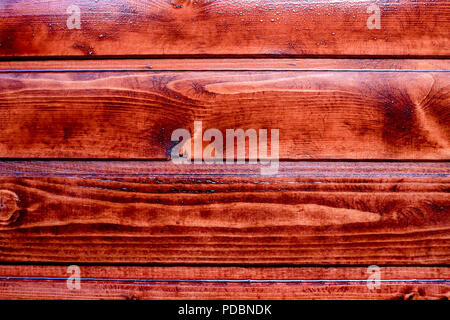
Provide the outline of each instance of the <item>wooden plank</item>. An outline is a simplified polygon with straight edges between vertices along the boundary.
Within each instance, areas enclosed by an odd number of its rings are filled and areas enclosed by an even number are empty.
[[[415,56],[448,57],[450,53],[450,13],[450,3],[445,0],[417,0],[361,1],[337,0],[305,1],[289,0],[280,2],[265,0],[258,1],[204,0],[97,0],[48,0],[44,2],[32,0],[5,0],[0,5],[0,57],[75,56],[184,55],[253,55],[301,56],[318,55]]]
[[[5,265],[0,267],[0,298],[5,299],[177,299],[252,299],[405,299],[448,299],[450,294],[450,267],[383,267],[379,268],[381,281],[379,288],[369,289],[367,268],[362,267],[332,268],[254,268],[224,267],[147,267],[80,266],[80,290],[69,290],[67,286],[67,278],[73,274],[64,266],[37,266]]]
[[[58,60],[0,61],[0,71],[4,73],[13,73],[17,71],[28,72],[37,72],[41,71],[60,72],[65,70],[84,71],[88,72],[106,70],[128,71],[132,70],[147,71],[157,71],[170,70],[174,71],[187,70],[210,71],[221,71],[225,70],[232,71],[270,70],[285,71],[308,70],[343,70],[368,71],[372,70],[383,71],[400,71],[405,72],[410,70],[421,71],[436,71],[441,72],[450,70],[450,59],[352,59],[338,58],[332,59],[318,58],[248,58],[232,59],[228,58],[200,59],[196,58],[170,59],[144,59],[101,59],[79,60],[70,59]]]
[[[0,261],[36,263],[50,262],[67,263],[90,263],[222,265],[449,265],[450,223],[449,162],[406,163],[324,162],[282,162],[276,175],[260,176],[260,165],[176,165],[169,162],[49,162],[45,161],[17,162],[0,162],[0,193],[2,204],[0,224]]]
[[[176,142],[170,141],[173,130],[184,129],[193,132],[194,121],[202,121],[203,131],[215,127],[225,136],[226,129],[279,129],[279,157],[286,160],[313,159],[390,159],[413,160],[447,160],[450,154],[450,71],[440,67],[448,67],[448,61],[428,64],[407,62],[403,67],[401,62],[381,62],[378,68],[376,60],[364,66],[363,60],[356,63],[342,62],[342,69],[335,70],[339,65],[324,61],[307,70],[303,69],[308,62],[300,61],[300,69],[287,69],[285,62],[280,62],[280,70],[257,70],[262,67],[260,63],[250,63],[251,71],[240,64],[237,70],[219,70],[221,63],[208,65],[211,70],[201,68],[198,64],[186,65],[183,70],[122,70],[110,71],[90,70],[95,64],[84,65],[89,72],[78,71],[64,72],[42,72],[18,70],[0,73],[0,158],[11,158],[169,159]],[[269,63],[271,68],[277,65],[272,59]],[[431,68],[428,72],[420,67]],[[390,66],[397,69],[383,69]]]

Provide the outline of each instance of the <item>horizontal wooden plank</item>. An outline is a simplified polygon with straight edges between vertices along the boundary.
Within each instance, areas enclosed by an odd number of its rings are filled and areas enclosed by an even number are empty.
[[[450,265],[449,245],[450,241],[450,164],[446,162],[405,163],[325,162],[281,162],[277,175],[261,176],[259,165],[176,165],[169,162],[85,162],[10,161],[0,163],[0,194],[2,205],[0,220],[0,262],[112,263],[180,265],[370,265]]]
[[[92,56],[171,55],[292,55],[300,56],[317,55],[417,56],[449,57],[450,53],[450,3],[446,0],[388,0],[359,1],[339,0],[304,1],[290,0],[280,2],[265,0],[256,1],[250,0],[237,1],[225,0],[214,1],[206,0],[97,0],[48,0],[44,2],[33,0],[3,0],[0,6],[0,56],[6,57],[23,56],[33,57],[42,56]]]
[[[348,59],[342,58],[338,59],[312,58],[242,58],[238,59],[222,58],[210,59],[206,58],[160,59],[144,59],[100,59],[78,60],[70,59],[58,60],[0,61],[0,72],[4,73],[25,72],[41,72],[84,71],[88,72],[97,71],[131,71],[135,70],[142,71],[163,71],[167,70],[176,71],[184,70],[211,71],[261,71],[268,70],[283,71],[312,70],[323,71],[332,70],[379,71],[406,72],[413,71],[450,71],[450,59]]]
[[[69,176],[112,175],[140,175],[144,176],[149,175],[176,177],[195,176],[244,176],[261,178],[261,164],[239,164],[229,165],[211,164],[207,165],[203,164],[177,165],[169,161],[43,161],[25,160],[9,161],[0,161],[0,176],[11,177]],[[450,164],[446,162],[373,162],[363,161],[355,162],[349,161],[343,162],[335,161],[331,162],[325,161],[300,161],[298,162],[280,162],[277,173],[270,177],[275,178],[280,177],[313,179],[317,178],[370,179],[394,178],[425,179],[447,179],[449,175]]]
[[[170,140],[175,129],[187,129],[193,134],[194,121],[202,121],[203,131],[215,127],[224,137],[227,129],[279,129],[279,159],[392,159],[415,160],[447,160],[450,155],[450,70],[442,69],[431,71],[413,70],[425,66],[407,62],[405,71],[373,68],[375,61],[360,69],[351,71],[351,64],[343,62],[344,70],[257,70],[261,65],[252,71],[238,70],[177,70],[37,72],[12,71],[0,74],[0,157],[9,158],[169,159],[176,143]],[[403,65],[398,62],[382,62],[381,66]],[[273,60],[268,64],[277,65]],[[445,66],[445,62],[435,67]]]
[[[6,299],[179,299],[344,299],[448,299],[450,294],[450,267],[383,267],[379,269],[381,282],[379,288],[368,289],[369,275],[365,267],[327,268],[249,268],[227,267],[126,267],[80,266],[80,290],[68,290],[67,280],[73,273],[67,271],[67,266],[42,266],[2,265],[0,269],[0,298]]]

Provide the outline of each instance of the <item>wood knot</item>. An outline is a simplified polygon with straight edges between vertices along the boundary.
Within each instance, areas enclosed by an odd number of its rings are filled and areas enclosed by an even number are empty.
[[[9,224],[13,222],[18,218],[16,212],[18,212],[19,206],[18,207],[19,198],[16,193],[8,190],[0,190],[0,225],[5,225]]]
[[[169,0],[169,2],[175,9],[182,8],[187,5],[189,4],[190,0]]]
[[[414,290],[410,292],[405,293],[403,297],[404,300],[416,300],[420,299],[421,295],[419,291],[415,290]]]

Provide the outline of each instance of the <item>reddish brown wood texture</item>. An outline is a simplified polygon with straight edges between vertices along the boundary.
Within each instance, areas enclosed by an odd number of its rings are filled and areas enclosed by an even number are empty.
[[[19,56],[61,56],[198,55],[346,55],[389,56],[434,56],[448,57],[450,53],[450,3],[444,0],[433,1],[427,0],[409,1],[405,0],[373,1],[304,1],[290,0],[286,1],[178,0],[48,0],[44,2],[21,0],[3,0],[0,4],[0,56],[8,57]],[[71,5],[77,5],[80,9],[80,29],[69,29],[67,21],[74,14],[66,12]],[[380,10],[380,29],[369,29],[366,22],[374,12],[367,9],[376,4]]]
[[[83,70],[84,72],[95,71],[179,71],[185,70],[210,71],[262,71],[266,70],[277,71],[284,71],[321,70],[325,71],[330,70],[353,70],[358,71],[377,70],[406,71],[410,70],[421,71],[436,71],[441,72],[450,70],[450,59],[378,59],[360,58],[356,59],[340,58],[327,59],[307,58],[220,58],[185,58],[155,59],[102,59],[76,60],[69,58],[62,60],[49,60],[1,61],[0,66],[1,73],[13,73],[13,71],[30,72],[46,71],[54,72]]]
[[[450,2],[446,0],[328,1],[212,0],[4,0],[0,1],[0,195],[0,298],[9,299],[446,299],[450,297],[450,32]],[[203,121],[203,129],[280,129],[279,172],[269,176],[261,175],[261,165],[176,165],[168,161],[174,144],[170,137],[175,128],[193,130],[194,121]],[[65,281],[68,264],[81,264],[82,290],[68,290]],[[381,265],[382,286],[377,290],[367,289],[367,265]],[[380,8],[380,27],[370,29],[366,24],[374,9]],[[75,19],[79,7],[80,26]]]
[[[261,177],[257,165],[178,166],[165,162],[2,162],[0,180],[2,203],[0,234],[0,261],[16,262],[107,263],[162,264],[263,265],[445,265],[450,263],[449,249],[450,205],[448,163],[397,163],[281,162],[278,174],[270,177]]]
[[[231,297],[235,299],[400,299],[404,300],[427,299],[449,299],[450,294],[449,277],[450,268],[442,267],[380,267],[381,281],[380,288],[368,289],[367,284],[368,273],[366,268],[347,267],[343,268],[250,268],[224,267],[102,267],[80,266],[81,275],[80,290],[68,290],[66,280],[71,274],[66,272],[68,267],[58,266],[30,266],[10,265],[0,267],[0,296],[4,299],[122,299],[227,299]]]
[[[105,61],[108,71],[96,69],[97,63],[68,63],[66,69],[78,66],[78,70],[47,69],[27,69],[37,63],[9,64],[10,71],[4,70],[0,75],[0,155],[4,158],[79,158],[168,159],[175,143],[171,141],[171,133],[180,127],[193,131],[193,121],[203,121],[203,129],[216,128],[225,134],[226,129],[280,129],[280,159],[371,159],[446,160],[450,153],[450,74],[447,61],[424,62],[420,61],[374,61],[370,62],[345,60],[340,63],[325,61],[306,69],[308,62],[298,61],[299,66],[286,67],[286,61],[278,63],[271,59],[266,67],[259,62],[251,61],[245,68],[245,62],[231,60],[206,63],[203,67],[189,59],[181,70],[181,61],[175,61],[171,68],[165,69],[171,62],[157,62],[155,67],[163,69],[143,69],[143,61],[137,62],[137,70],[126,61],[127,69],[117,69],[116,62]],[[45,67],[62,67],[61,63],[54,63]]]

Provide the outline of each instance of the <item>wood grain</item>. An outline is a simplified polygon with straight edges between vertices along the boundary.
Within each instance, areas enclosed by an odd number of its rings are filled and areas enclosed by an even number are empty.
[[[80,290],[68,290],[66,280],[71,275],[65,266],[32,266],[9,265],[0,267],[0,298],[5,299],[177,299],[252,299],[401,299],[407,300],[426,299],[449,299],[450,291],[450,267],[380,267],[381,282],[380,288],[368,289],[367,284],[368,275],[367,268],[362,267],[330,268],[249,268],[225,267],[131,267],[80,266]]]
[[[203,121],[203,129],[216,128],[225,135],[226,129],[280,129],[279,157],[286,160],[313,159],[389,159],[412,160],[447,160],[450,155],[450,74],[447,61],[427,62],[372,61],[366,65],[364,61],[335,63],[323,61],[307,70],[303,69],[309,62],[299,61],[300,69],[288,69],[284,60],[277,69],[257,70],[264,66],[259,62],[253,62],[248,65],[238,64],[235,70],[226,70],[235,60],[206,64],[203,68],[198,64],[189,65],[190,60],[183,69],[174,70],[162,69],[116,70],[110,62],[105,63],[109,71],[92,70],[97,64],[79,65],[88,72],[69,70],[76,65],[70,62],[66,71],[20,70],[30,64],[15,64],[16,70],[3,70],[0,74],[0,158],[77,158],[116,159],[168,159],[176,142],[171,141],[172,131],[182,128],[193,131],[193,121]],[[273,69],[278,64],[272,59],[267,66]],[[159,69],[171,62],[159,63]],[[180,67],[181,61],[176,61],[174,67]],[[141,69],[143,60],[135,64]]]
[[[3,0],[0,6],[0,14],[3,18],[0,23],[0,56],[7,57],[71,56],[196,55],[256,55],[297,56],[320,55],[413,56],[448,57],[450,53],[450,13],[449,1],[444,0],[418,0],[360,1],[338,0],[305,1],[289,0],[280,2],[267,0],[256,1],[208,0],[48,0],[44,1],[26,0]],[[380,8],[380,29],[369,29],[366,22],[373,13],[369,8],[372,4]],[[67,22],[73,15],[66,10],[76,4],[80,10],[80,29],[69,29]]]
[[[21,162],[9,161],[0,163],[0,184],[2,203],[0,230],[0,260],[4,262],[114,263],[129,264],[200,265],[406,265],[449,265],[450,224],[449,163],[284,162],[280,163],[279,174],[269,177],[260,175],[259,165],[175,165],[168,162],[51,162],[41,161]]]
[[[137,59],[97,59],[79,60],[67,58],[63,60],[49,60],[1,61],[0,66],[0,72],[4,73],[27,72],[39,72],[46,71],[50,72],[77,71],[83,71],[87,72],[98,71],[164,71],[196,70],[201,71],[262,71],[266,70],[277,71],[290,71],[313,70],[322,71],[333,70],[337,71],[342,70],[367,71],[373,70],[377,71],[406,72],[413,70],[418,72],[431,71],[443,72],[450,71],[450,59],[444,59],[357,59],[335,58],[331,59],[321,58],[243,58],[236,59],[228,58],[188,58],[178,59],[174,58],[158,59],[147,59],[143,58]]]
[[[235,0],[2,0],[0,4],[0,259],[0,299],[450,299],[450,47],[450,2],[446,0],[303,1]],[[176,129],[188,129],[192,135],[194,121],[201,121],[205,129],[280,129],[279,170],[270,176],[261,175],[262,164],[176,165],[169,161],[175,144],[170,135]],[[81,290],[67,290],[68,264],[81,265]],[[369,264],[381,266],[381,289],[370,290],[367,286]],[[367,28],[374,7],[380,9],[380,28]],[[73,15],[80,8],[80,27]]]

